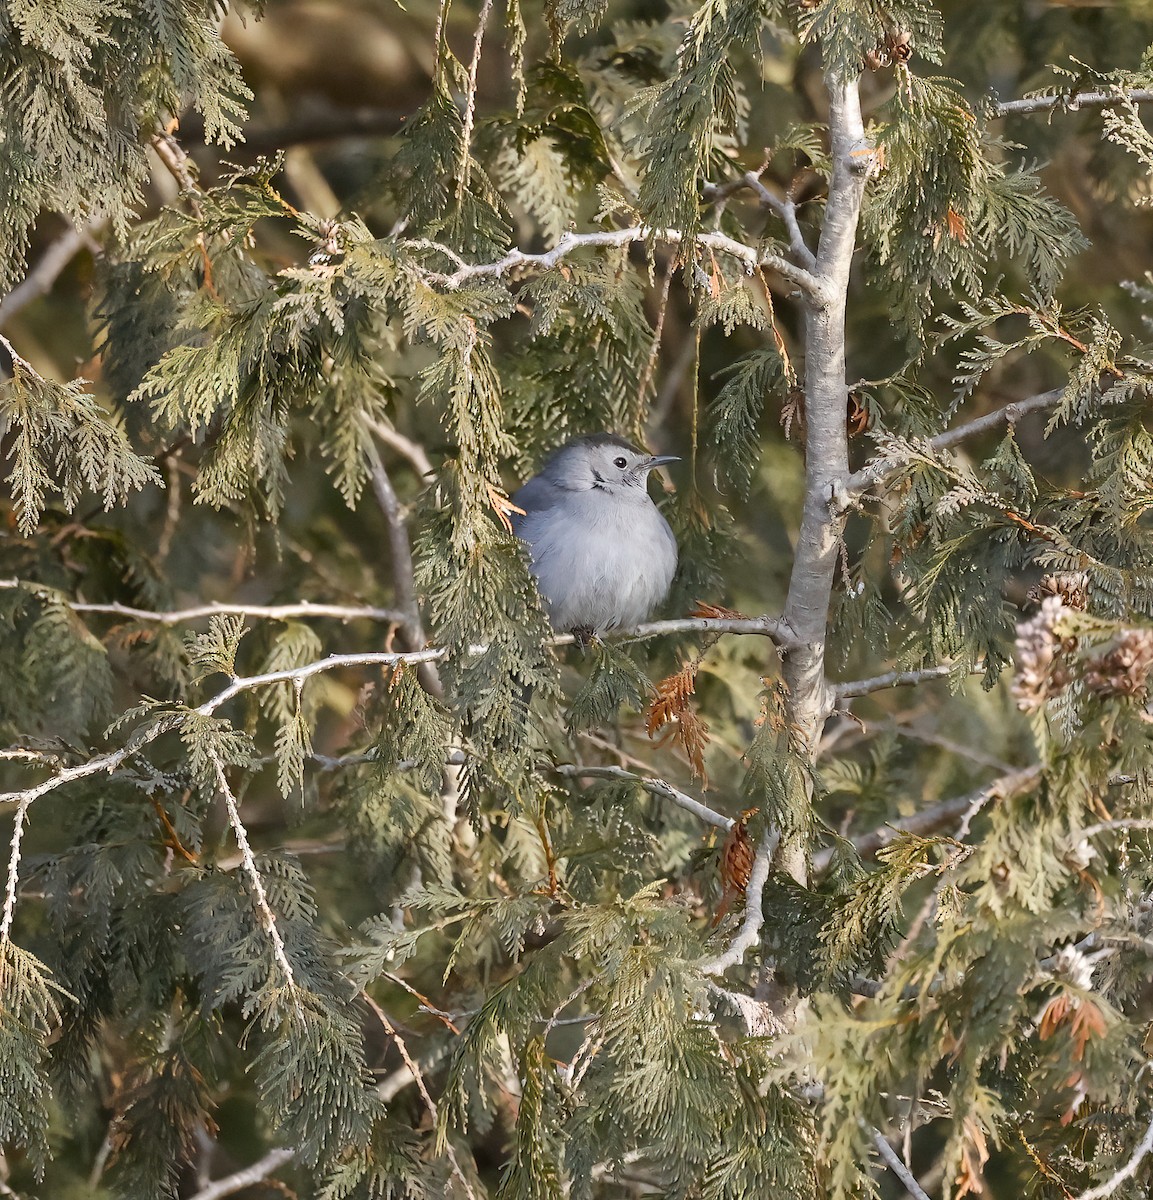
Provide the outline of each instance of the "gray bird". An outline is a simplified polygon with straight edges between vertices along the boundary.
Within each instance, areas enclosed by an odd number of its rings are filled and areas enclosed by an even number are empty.
[[[512,515],[513,530],[529,547],[531,566],[554,629],[585,635],[642,622],[667,595],[677,566],[677,548],[673,533],[647,492],[648,473],[655,467],[678,459],[675,455],[652,456],[615,434],[603,433],[573,438],[553,453],[537,473],[511,499],[525,513]]]

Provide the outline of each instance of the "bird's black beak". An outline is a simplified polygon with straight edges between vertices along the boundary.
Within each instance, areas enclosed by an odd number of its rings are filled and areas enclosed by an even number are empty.
[[[680,456],[672,455],[651,456],[646,465],[646,469],[651,469],[674,462],[680,461]]]

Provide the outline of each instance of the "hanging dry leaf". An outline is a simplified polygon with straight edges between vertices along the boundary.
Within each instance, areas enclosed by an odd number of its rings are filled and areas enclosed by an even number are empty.
[[[980,1195],[985,1193],[985,1183],[983,1175],[983,1168],[989,1157],[985,1131],[977,1120],[967,1115],[963,1121],[963,1138],[961,1154],[961,1162],[957,1178],[957,1200],[968,1194]]]
[[[698,599],[694,603],[689,616],[707,619],[742,620],[749,619],[747,615],[737,610]]]
[[[646,732],[660,747],[674,739],[683,749],[694,777],[700,779],[707,790],[708,783],[704,763],[704,751],[709,741],[708,724],[687,706],[694,692],[699,659],[683,665],[681,669],[658,683],[646,717]]]
[[[754,847],[747,833],[747,821],[760,810],[754,808],[744,811],[727,836],[721,851],[720,873],[723,890],[721,900],[712,922],[714,926],[718,925],[727,913],[735,896],[746,894],[755,855]]]
[[[489,501],[492,507],[505,530],[511,534],[513,532],[510,514],[525,515],[525,510],[517,506],[509,499],[507,495],[490,483],[486,482],[485,486],[488,494]]]

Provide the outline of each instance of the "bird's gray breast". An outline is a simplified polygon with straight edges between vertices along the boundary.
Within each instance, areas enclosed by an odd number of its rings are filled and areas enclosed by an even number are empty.
[[[516,532],[529,544],[533,570],[554,628],[561,630],[585,627],[600,630],[642,622],[667,594],[678,562],[675,541],[670,527],[647,495],[622,496],[597,489],[571,491],[551,485],[537,477],[513,499],[529,512],[517,521]]]

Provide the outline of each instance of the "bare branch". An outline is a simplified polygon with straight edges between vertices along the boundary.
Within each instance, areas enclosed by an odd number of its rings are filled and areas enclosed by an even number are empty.
[[[796,205],[791,196],[779,197],[762,182],[761,175],[765,167],[758,171],[750,171],[722,185],[709,184],[704,188],[703,197],[706,201],[723,200],[741,190],[748,189],[754,192],[762,208],[772,211],[784,224],[789,235],[790,249],[799,264],[811,271],[816,265],[816,258],[806,242],[797,220]]]
[[[1087,839],[1103,832],[1126,829],[1147,830],[1153,830],[1153,819],[1143,818],[1119,818],[1094,824],[1076,832],[1075,836],[1079,839]]]
[[[875,150],[864,129],[857,77],[827,74],[832,169],[815,270],[824,304],[809,304],[804,311],[805,357],[805,494],[783,619],[795,639],[783,655],[782,671],[788,690],[788,726],[798,753],[814,760],[823,727],[837,701],[825,674],[825,652],[833,587],[841,559],[843,518],[828,503],[837,483],[848,475],[848,438],[845,416],[847,395],[845,327],[848,290],[861,206],[868,177],[876,162]],[[797,820],[789,821],[778,856],[777,868],[804,886],[808,876],[808,847],[801,831],[808,823],[800,810],[812,808],[811,787],[796,797]]]
[[[248,691],[279,683],[296,683],[318,674],[347,667],[415,665],[437,662],[448,654],[442,647],[430,647],[419,651],[337,654],[295,667],[244,677],[235,677],[226,687],[193,710],[197,715],[211,715],[233,698]],[[740,619],[684,618],[646,624],[613,632],[618,637],[638,640],[685,632],[752,633],[780,639],[787,645],[780,620],[764,617]],[[76,780],[104,772],[114,772],[125,760],[161,735],[163,728],[158,728],[134,740],[129,746],[97,756],[77,766],[62,769],[33,787],[0,794],[0,805],[30,803],[41,796]],[[576,641],[571,633],[550,638],[548,644],[559,647]],[[485,654],[485,645],[469,646],[469,654]]]
[[[365,424],[375,437],[408,460],[417,474],[424,480],[434,474],[433,466],[424,449],[419,443],[405,436],[395,429],[381,421],[366,419]]]
[[[478,76],[483,40],[489,18],[492,10],[493,0],[483,0],[477,20],[473,45],[473,52],[468,74],[468,82],[462,134],[460,160],[457,174],[458,182],[456,195],[459,203],[468,186],[471,160],[471,141],[475,118]]]
[[[381,1007],[366,992],[362,992],[362,997],[374,1013],[395,1045],[406,1067],[416,1084],[434,1126],[438,1123],[438,1108],[429,1091],[419,1067],[410,1054],[402,1037]],[[450,1140],[444,1139],[444,1148],[451,1165],[453,1173],[460,1182],[469,1200],[477,1200],[476,1194],[462,1168]]]
[[[452,289],[458,288],[469,279],[486,276],[502,276],[516,269],[529,268],[551,269],[570,253],[583,247],[621,247],[637,242],[655,241],[679,245],[686,239],[682,231],[671,229],[657,230],[642,226],[634,226],[622,230],[600,231],[581,234],[565,233],[551,251],[533,254],[514,249],[497,261],[485,264],[469,264],[447,246],[423,239],[412,240],[402,244],[411,249],[431,250],[443,255],[458,267],[453,273],[420,272],[425,281]],[[730,255],[743,263],[749,274],[758,268],[773,270],[796,285],[814,304],[824,305],[827,299],[824,285],[814,274],[777,254],[765,253],[718,232],[701,232],[693,238],[694,244]]]
[[[2,915],[0,919],[0,944],[8,943],[15,910],[22,839],[25,828],[27,811],[33,800],[27,799],[20,803],[15,815],[13,832],[10,844],[10,852]]]
[[[284,1148],[278,1148],[269,1152],[255,1163],[232,1174],[213,1182],[193,1195],[189,1200],[220,1200],[224,1197],[232,1195],[266,1179],[295,1156],[295,1151]]]
[[[868,1128],[878,1152],[889,1167],[900,1180],[911,1196],[918,1200],[930,1200],[929,1196],[921,1187],[912,1173],[881,1132],[873,1126]]]
[[[728,831],[735,825],[734,820],[714,810],[662,779],[643,776],[615,766],[584,766],[577,764],[561,764],[554,768],[559,775],[575,779],[585,777],[611,779],[636,783],[654,795],[670,801],[708,823]]]
[[[1145,1157],[1153,1150],[1153,1120],[1151,1120],[1142,1138],[1127,1163],[1105,1182],[1083,1192],[1075,1200],[1100,1200],[1111,1195],[1127,1180],[1135,1175]]]
[[[274,956],[290,993],[293,997],[297,1014],[303,1021],[304,1011],[297,993],[297,986],[293,969],[288,959],[285,944],[268,901],[267,896],[248,838],[246,829],[240,817],[238,805],[227,779],[223,762],[215,750],[210,750],[209,754],[215,770],[218,786],[225,803],[230,823],[241,855],[244,868],[250,884],[261,923],[272,944]]]
[[[369,442],[370,479],[374,493],[387,525],[392,564],[393,582],[397,601],[404,614],[403,623],[406,640],[412,650],[421,647],[427,641],[416,595],[412,554],[405,513],[383,462],[375,446]]]
[[[953,671],[951,666],[943,665],[926,668],[902,671],[892,671],[878,676],[836,685],[836,696],[838,701],[864,696],[878,691],[903,686],[913,686],[921,683],[946,677]]]
[[[1053,389],[1048,391],[1011,403],[929,439],[925,444],[934,452],[950,449],[964,441],[1006,424],[1011,426],[1031,413],[1055,407],[1064,395],[1064,389]],[[844,482],[843,493],[850,497],[861,494],[900,468],[885,460],[876,460],[848,477]]]
[[[991,116],[998,118],[1013,114],[1026,114],[1056,110],[1074,112],[1084,108],[1101,108],[1130,103],[1137,104],[1153,101],[1153,89],[1127,89],[1119,87],[1113,90],[1039,96],[995,103],[991,107]]]
[[[50,291],[58,278],[83,247],[96,248],[92,233],[99,228],[100,222],[93,222],[83,228],[70,227],[50,244],[24,280],[0,300],[0,328],[4,325],[29,303]]]
[[[215,615],[239,615],[262,619],[286,620],[291,619],[333,618],[343,621],[365,619],[396,623],[402,622],[406,617],[398,610],[371,606],[341,605],[303,601],[294,604],[274,605],[240,604],[213,602],[175,610],[145,610],[117,603],[93,603],[69,600],[50,588],[15,578],[0,581],[0,589],[24,588],[37,594],[47,595],[61,602],[74,612],[101,613],[165,625],[179,625]]]
[[[179,185],[181,191],[187,195],[190,208],[197,217],[201,216],[201,207],[196,195],[200,190],[192,171],[189,157],[173,134],[169,132],[157,132],[150,140],[151,146],[163,164]]]
[[[757,850],[746,891],[744,920],[739,931],[725,951],[711,959],[704,961],[699,968],[703,974],[719,975],[729,968],[742,962],[747,951],[758,944],[763,923],[762,896],[780,840],[780,833],[774,829],[769,829],[764,834]]]
[[[962,826],[957,835],[959,839],[967,836],[969,823],[980,809],[991,800],[1006,798],[1022,790],[1039,778],[1041,771],[1039,765],[1006,774],[975,792],[947,799],[894,822],[852,838],[853,845],[862,858],[870,857],[905,833],[924,835],[950,825],[955,821],[962,821]],[[822,873],[829,867],[833,853],[832,849],[825,849],[814,854],[812,862],[814,873]]]

